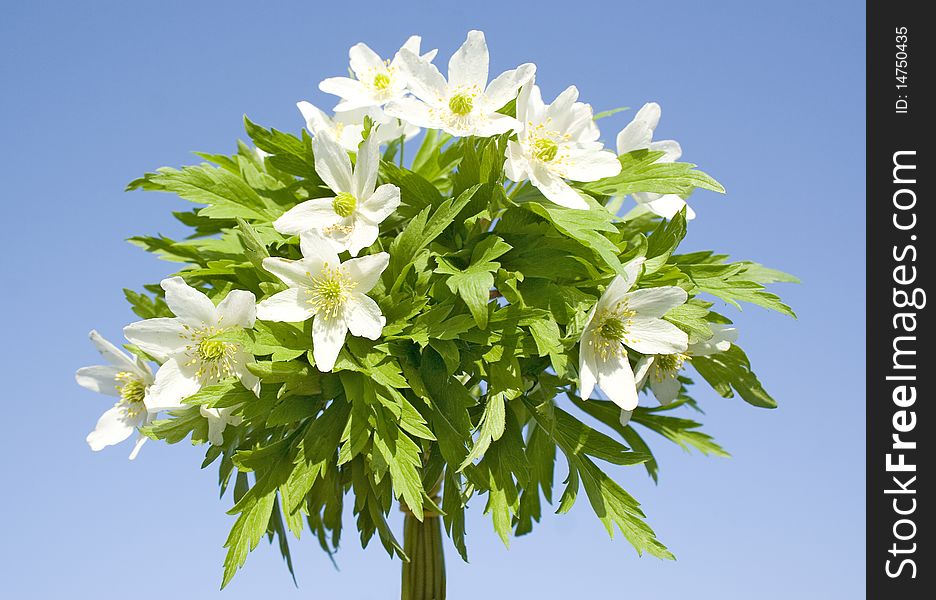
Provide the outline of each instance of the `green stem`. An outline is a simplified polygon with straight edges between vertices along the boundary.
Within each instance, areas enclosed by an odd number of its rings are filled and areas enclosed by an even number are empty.
[[[442,541],[441,518],[431,513],[426,514],[422,523],[407,511],[404,520],[404,550],[409,558],[408,562],[403,563],[402,571],[401,600],[444,600],[446,595],[444,557]]]

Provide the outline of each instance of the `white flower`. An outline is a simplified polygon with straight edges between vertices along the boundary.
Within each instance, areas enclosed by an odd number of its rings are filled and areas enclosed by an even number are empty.
[[[603,145],[598,140],[600,133],[594,121],[591,106],[577,101],[578,91],[575,86],[568,87],[549,105],[544,104],[539,87],[531,83],[523,87],[517,100],[517,118],[523,125],[517,140],[508,142],[505,170],[507,177],[517,182],[528,179],[552,202],[569,208],[586,209],[590,206],[564,179],[587,182],[618,175],[622,165],[612,152],[603,150]]]
[[[374,107],[357,109],[335,113],[333,117],[328,116],[325,112],[306,101],[299,101],[297,105],[306,123],[307,129],[314,135],[325,133],[332,135],[344,149],[350,152],[357,152],[363,139],[364,117],[369,116],[380,128],[372,131],[379,145],[404,137],[407,141],[420,132],[418,127],[403,123],[398,119],[387,116],[381,109]]]
[[[665,152],[656,162],[674,162],[681,157],[682,151],[678,142],[671,140],[652,142],[653,134],[661,115],[661,107],[656,103],[651,102],[644,105],[637,113],[632,121],[617,134],[617,149],[619,156],[635,150],[646,149]],[[680,196],[673,194],[661,194],[645,192],[636,192],[632,194],[636,202],[656,214],[668,219],[673,218],[686,205],[686,218],[690,220],[695,218],[695,213]]]
[[[589,315],[580,342],[580,398],[587,399],[597,384],[608,398],[625,410],[633,410],[638,403],[635,375],[630,365],[626,347],[646,355],[673,354],[686,351],[688,343],[687,334],[661,317],[671,309],[686,302],[688,293],[676,286],[653,287],[631,291],[644,259],[637,259],[625,265],[625,274],[616,276]]]
[[[79,385],[95,392],[120,397],[119,401],[100,417],[94,430],[85,439],[94,452],[126,440],[136,429],[150,422],[155,414],[147,410],[144,400],[154,380],[150,367],[138,357],[132,357],[105,339],[93,329],[89,335],[91,341],[100,353],[110,364],[80,368],[76,373],[76,380]],[[140,433],[129,457],[133,461],[147,438]]]
[[[336,106],[334,111],[344,111],[381,105],[404,96],[407,90],[407,78],[401,73],[400,64],[401,52],[406,51],[418,56],[420,52],[421,37],[412,35],[390,62],[386,62],[370,48],[366,44],[358,43],[349,50],[350,66],[355,78],[343,77],[335,77],[322,80],[318,89],[343,98]],[[433,50],[421,56],[423,60],[432,61],[437,51]]]
[[[219,335],[242,328],[252,328],[256,317],[256,298],[250,291],[232,290],[216,307],[205,294],[187,285],[181,277],[171,277],[160,282],[169,308],[176,317],[172,318],[153,318],[131,324],[123,329],[127,339],[158,361],[162,363],[144,403],[151,412],[181,408],[184,399],[194,394],[203,386],[213,384],[230,377],[237,377],[245,387],[259,396],[260,380],[246,369],[246,364],[253,361],[253,356],[237,343],[215,339]]]
[[[693,356],[707,356],[728,350],[733,342],[737,340],[738,334],[737,329],[733,326],[713,323],[709,325],[713,332],[713,337],[705,341],[689,345],[687,350],[682,353],[645,356],[639,360],[636,369],[642,371],[643,377],[636,377],[638,389],[646,384],[650,389],[660,404],[668,404],[676,400],[681,389],[681,384],[678,378],[679,373],[687,361],[691,361]]]
[[[301,235],[300,242],[303,258],[295,261],[279,258],[267,258],[263,260],[263,267],[286,283],[290,288],[262,301],[257,306],[257,315],[260,320],[290,322],[301,322],[312,318],[313,356],[319,371],[331,371],[343,345],[348,330],[353,335],[375,340],[379,337],[386,321],[375,301],[366,295],[376,284],[389,262],[389,254],[383,252],[349,260],[341,263],[332,245],[315,233]]]
[[[476,136],[486,137],[520,129],[521,125],[516,119],[495,112],[516,97],[518,89],[532,78],[535,72],[535,65],[528,63],[503,73],[488,84],[489,55],[484,35],[481,31],[470,31],[466,40],[449,61],[447,81],[433,64],[404,48],[399,53],[401,71],[407,76],[409,88],[418,99],[410,97],[401,98],[388,103],[385,109],[388,114],[418,126],[442,130],[454,136]]]
[[[231,414],[238,407],[210,408],[203,405],[199,407],[201,415],[206,418],[208,425],[208,438],[210,443],[214,445],[223,445],[223,432],[227,425],[237,426],[243,422],[243,417]]]
[[[738,338],[738,331],[734,325],[721,324],[715,323],[708,323],[713,333],[713,337],[708,340],[689,345],[688,354],[692,356],[708,356],[727,351]]]
[[[379,224],[391,214],[400,205],[400,189],[395,185],[385,184],[375,188],[379,163],[377,134],[368,137],[358,151],[356,164],[353,169],[347,152],[332,135],[322,132],[312,140],[316,172],[337,196],[308,200],[295,206],[279,217],[273,224],[278,232],[288,235],[295,235],[310,231],[318,231],[333,244],[337,251],[347,250],[354,256],[375,242],[379,233]]]

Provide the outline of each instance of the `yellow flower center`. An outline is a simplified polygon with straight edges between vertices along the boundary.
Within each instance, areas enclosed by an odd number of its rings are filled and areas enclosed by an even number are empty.
[[[357,200],[352,194],[345,192],[341,192],[333,199],[333,209],[335,213],[344,218],[348,217],[355,211]]]
[[[391,82],[390,77],[384,73],[380,73],[374,76],[372,84],[375,89],[380,90],[384,90],[389,86]]]
[[[597,334],[589,342],[603,361],[613,356],[626,357],[624,345],[634,341],[629,336],[632,319],[637,313],[632,310],[628,309],[626,301],[622,301],[612,308],[604,310],[594,317],[594,330]]]
[[[198,344],[197,349],[197,353],[200,359],[204,361],[217,361],[223,358],[228,352],[227,344],[223,342],[207,338],[201,340]]]
[[[238,344],[218,340],[214,338],[228,330],[211,326],[206,326],[193,330],[186,326],[187,333],[185,337],[191,341],[186,347],[185,353],[189,358],[186,366],[196,366],[195,376],[205,385],[215,383],[222,379],[236,375],[234,368],[234,356],[239,348]]]
[[[124,405],[127,416],[132,418],[140,414],[145,408],[143,401],[145,396],[146,386],[142,379],[133,372],[123,371],[116,374],[115,378],[121,399],[120,403]]]
[[[546,162],[552,161],[556,156],[558,152],[559,146],[554,140],[547,138],[537,138],[533,144],[533,156],[539,160]]]
[[[599,334],[605,339],[613,341],[619,341],[626,335],[627,331],[623,322],[616,318],[609,318],[599,327]]]
[[[653,377],[655,381],[659,382],[677,377],[678,372],[683,366],[686,360],[689,358],[687,354],[681,353],[676,354],[658,355],[654,358],[653,366]]]
[[[448,106],[452,113],[459,116],[464,116],[472,112],[474,99],[473,96],[463,93],[457,93],[450,98]]]
[[[307,303],[313,306],[317,315],[325,319],[336,317],[350,294],[358,284],[353,281],[339,268],[333,268],[326,264],[320,273],[313,277],[310,274],[311,284],[307,291],[308,296]]]

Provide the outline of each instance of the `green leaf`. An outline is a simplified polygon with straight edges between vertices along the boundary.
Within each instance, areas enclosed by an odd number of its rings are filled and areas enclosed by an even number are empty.
[[[469,454],[458,467],[458,471],[461,471],[483,456],[493,441],[500,439],[505,427],[505,398],[503,394],[489,395],[478,429],[478,436]]]
[[[542,203],[534,201],[522,202],[520,206],[550,221],[562,234],[578,241],[585,247],[597,253],[612,271],[622,273],[623,267],[619,258],[620,250],[604,233],[617,233],[617,229],[613,224],[613,216],[602,206],[590,198],[585,198],[590,206],[588,210],[572,209],[549,203]]]
[[[766,408],[777,408],[777,403],[762,386],[751,369],[750,363],[746,355],[738,345],[732,344],[728,350],[707,356],[696,356],[692,358],[691,364],[716,391],[723,397],[730,398],[734,396],[734,389],[747,402],[755,406]]]
[[[373,438],[374,447],[380,454],[389,467],[394,495],[403,501],[418,520],[423,520],[423,501],[424,491],[420,474],[421,462],[419,447],[391,420],[378,414],[377,424]]]
[[[796,316],[792,309],[781,301],[778,295],[766,291],[762,284],[747,280],[745,273],[747,266],[743,262],[724,265],[680,265],[679,269],[688,276],[701,292],[705,292],[722,299],[740,309],[740,302],[747,302],[794,317]]]
[[[238,569],[245,563],[247,554],[255,548],[266,531],[273,509],[276,496],[275,490],[266,494],[253,503],[239,516],[231,530],[224,547],[228,548],[228,552],[225,558],[223,578],[221,588],[222,589],[229,583]]]
[[[661,151],[638,150],[619,156],[623,168],[618,175],[579,186],[587,192],[608,196],[622,196],[640,192],[688,196],[696,187],[722,193],[726,191],[719,183],[703,172],[695,170],[695,164],[675,162],[667,163],[655,162],[665,154]]]
[[[388,270],[392,281],[397,281],[416,255],[453,223],[455,218],[461,210],[471,199],[481,186],[480,184],[467,190],[454,199],[448,199],[442,202],[429,217],[430,207],[427,207],[414,217],[390,246],[390,262]]]
[[[603,119],[623,111],[629,110],[629,107],[618,107],[615,108],[599,112],[594,115],[593,118],[595,120]]]
[[[245,130],[257,147],[272,155],[266,159],[276,168],[286,173],[304,178],[313,184],[322,183],[314,169],[314,160],[311,145],[311,138],[303,131],[302,140],[290,134],[272,129],[268,130],[252,122],[244,115]]]
[[[685,207],[669,221],[661,221],[654,232],[649,236],[646,254],[645,271],[648,274],[656,272],[666,263],[672,253],[684,238],[687,232],[686,210]]]
[[[241,179],[225,169],[206,165],[184,167],[180,170],[165,167],[160,169],[155,173],[148,173],[142,179],[131,183],[126,190],[142,188],[173,193],[188,201],[208,205],[198,213],[213,218],[239,218],[270,221],[276,216],[257,193]]]

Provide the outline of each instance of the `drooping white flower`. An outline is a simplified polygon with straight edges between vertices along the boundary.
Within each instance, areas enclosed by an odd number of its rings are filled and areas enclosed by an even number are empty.
[[[92,330],[89,335],[92,343],[100,353],[110,364],[79,368],[75,375],[77,383],[89,390],[120,398],[115,405],[103,413],[92,432],[85,439],[94,452],[126,440],[136,430],[151,421],[156,414],[147,410],[145,399],[154,381],[154,377],[149,365],[136,356],[132,357],[105,339],[96,331]],[[147,438],[140,433],[129,457],[133,461]]]
[[[223,432],[228,425],[237,426],[243,422],[243,416],[232,414],[237,407],[210,408],[203,405],[199,407],[201,415],[206,418],[208,425],[208,438],[210,443],[218,446],[223,445]]]
[[[250,291],[232,290],[216,307],[206,295],[185,283],[181,277],[171,277],[160,282],[169,308],[176,317],[169,318],[154,318],[133,323],[124,328],[125,336],[147,354],[162,363],[144,403],[151,412],[181,408],[184,399],[194,394],[202,387],[236,376],[245,387],[259,396],[260,379],[246,369],[246,364],[254,361],[253,356],[237,343],[216,339],[219,335],[243,328],[253,328],[256,316],[256,298]]]
[[[342,263],[332,245],[313,231],[299,237],[303,258],[295,261],[279,258],[265,258],[262,266],[290,287],[257,304],[257,315],[260,320],[290,322],[301,322],[312,318],[313,356],[319,371],[331,371],[344,342],[347,333],[374,340],[380,336],[386,321],[375,301],[366,295],[376,284],[389,262],[389,254],[384,252],[352,259]]]
[[[404,48],[399,53],[401,71],[406,75],[410,89],[417,98],[407,97],[392,100],[385,108],[386,113],[421,127],[440,129],[454,136],[477,136],[486,137],[520,129],[521,125],[515,118],[495,112],[516,97],[519,89],[534,77],[535,65],[527,63],[501,74],[488,84],[489,54],[484,35],[481,31],[470,31],[466,40],[449,61],[447,81],[433,64]]]
[[[336,195],[332,197],[320,198],[305,201],[292,208],[278,218],[272,225],[278,232],[288,235],[295,235],[310,231],[318,231],[334,245],[336,251],[347,250],[354,256],[375,242],[379,233],[379,224],[397,209],[400,203],[400,189],[392,184],[383,184],[375,189],[379,164],[378,143],[376,135],[372,135],[361,145],[353,170],[348,153],[331,134],[323,132],[312,138],[316,172]]]
[[[356,153],[363,139],[364,121],[365,116],[370,117],[379,128],[372,130],[378,144],[384,144],[402,137],[409,140],[420,132],[419,128],[388,116],[378,107],[363,108],[340,112],[330,116],[317,107],[306,101],[299,101],[297,105],[306,123],[307,130],[314,135],[325,133],[331,134],[345,150]]]
[[[401,52],[409,52],[418,57],[420,53],[421,37],[413,35],[407,40],[391,61],[385,61],[364,43],[358,43],[349,50],[350,68],[355,77],[334,77],[323,80],[319,85],[319,89],[342,98],[334,110],[339,112],[382,105],[393,100],[403,97],[407,91],[407,77],[401,72],[400,60]],[[433,50],[421,56],[422,60],[431,61],[435,56],[437,51]]]
[[[569,86],[549,105],[544,104],[539,87],[530,82],[523,87],[517,99],[517,118],[523,125],[516,141],[508,141],[505,169],[507,177],[517,182],[529,179],[551,202],[570,208],[586,209],[590,206],[564,179],[587,182],[618,175],[622,165],[612,152],[603,150],[603,144],[598,141],[600,133],[594,121],[591,105],[577,102],[578,92],[576,86]]]
[[[669,404],[677,399],[682,385],[678,378],[679,373],[688,361],[697,356],[707,356],[728,350],[737,339],[738,333],[735,326],[712,323],[709,325],[713,332],[713,337],[708,340],[689,345],[685,352],[642,357],[635,368],[643,373],[643,377],[636,377],[638,389],[646,385],[660,404]]]
[[[681,287],[669,286],[647,288],[630,291],[636,281],[643,259],[637,259],[625,265],[625,273],[615,277],[590,313],[580,340],[579,389],[581,399],[587,399],[597,385],[607,397],[624,410],[633,410],[638,404],[635,374],[630,365],[626,347],[646,355],[671,354],[687,351],[688,335],[671,323],[660,318],[669,310],[686,302],[687,294]]]
[[[656,162],[674,162],[681,157],[682,152],[680,144],[673,140],[652,141],[653,135],[661,115],[661,109],[658,103],[650,102],[643,106],[628,125],[617,134],[617,149],[619,156],[635,150],[646,149],[665,152]],[[633,196],[636,202],[656,214],[668,219],[673,218],[686,205],[686,218],[690,220],[695,218],[695,213],[682,197],[675,194],[663,194],[644,192],[634,192]]]

